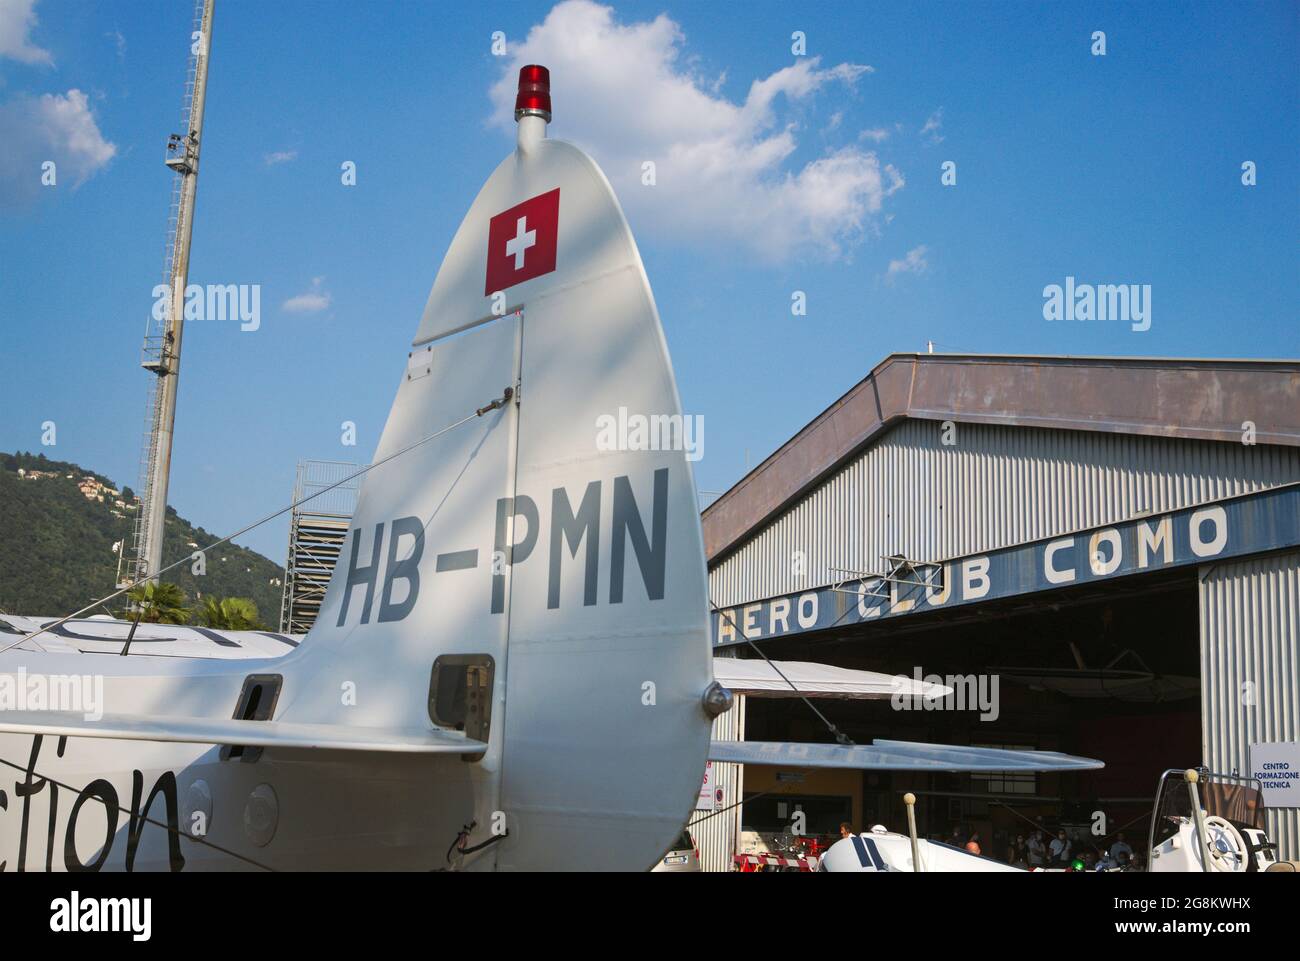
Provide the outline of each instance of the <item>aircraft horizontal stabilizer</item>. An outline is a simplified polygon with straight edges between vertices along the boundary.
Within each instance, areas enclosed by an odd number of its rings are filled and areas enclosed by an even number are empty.
[[[715,740],[711,742],[710,761],[801,768],[834,768],[868,770],[931,771],[989,771],[1022,770],[1051,771],[1100,769],[1105,765],[1101,761],[1049,751],[1017,750],[945,745],[903,741],[877,740],[870,745],[841,746],[837,744]]]
[[[0,712],[0,732],[75,737],[91,737],[158,742],[174,742],[278,748],[437,754],[477,754],[487,750],[487,744],[467,738],[463,733],[441,729],[349,727],[338,725],[161,716],[106,715],[93,721],[76,712],[46,711]]]

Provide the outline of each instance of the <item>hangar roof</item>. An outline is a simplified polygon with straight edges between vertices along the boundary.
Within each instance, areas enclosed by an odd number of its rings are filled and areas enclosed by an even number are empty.
[[[710,564],[737,547],[743,539],[903,418],[1149,435],[1208,441],[1241,442],[1244,421],[1254,422],[1258,444],[1300,446],[1300,361],[1139,358],[1096,358],[998,355],[897,353],[889,355],[864,378],[703,511],[704,546]]]

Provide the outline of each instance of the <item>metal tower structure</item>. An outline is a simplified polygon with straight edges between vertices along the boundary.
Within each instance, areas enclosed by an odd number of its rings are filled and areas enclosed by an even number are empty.
[[[191,48],[182,111],[183,133],[169,135],[164,163],[174,172],[164,264],[168,309],[160,320],[151,316],[144,339],[141,365],[153,375],[150,385],[145,439],[141,457],[141,500],[130,548],[121,552],[125,562],[119,570],[119,588],[155,574],[161,566],[184,318],[184,297],[187,284],[211,41],[214,0],[196,0],[191,35]]]

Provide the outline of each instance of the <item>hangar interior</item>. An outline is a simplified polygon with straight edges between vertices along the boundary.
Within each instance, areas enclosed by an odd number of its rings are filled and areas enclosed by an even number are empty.
[[[804,794],[804,783],[776,784],[773,772],[754,769],[746,774],[746,791],[753,794],[780,788],[759,810],[747,809],[743,823],[748,830],[770,832],[779,829],[778,798],[807,810],[810,831],[834,836],[841,821],[905,830],[903,792],[916,793],[918,832],[946,840],[955,825],[979,835],[983,850],[996,856],[1039,823],[1052,830],[1059,823],[1090,831],[1094,811],[1103,810],[1113,830],[1125,824],[1130,840],[1146,830],[1153,790],[1162,771],[1201,763],[1199,631],[1195,571],[1176,576],[1056,592],[1035,601],[980,605],[962,617],[935,613],[807,639],[772,640],[762,648],[776,660],[811,660],[843,667],[945,681],[948,675],[989,679],[983,691],[969,686],[961,691],[967,710],[941,711],[914,704],[902,711],[889,701],[831,700],[817,702],[829,720],[860,744],[877,738],[1052,750],[1107,760],[1103,771],[1064,774],[1008,773],[1004,775],[862,773],[822,779],[826,794]],[[823,740],[826,729],[800,700],[752,699],[746,709],[747,740]]]
[[[835,834],[840,821],[905,830],[904,791],[916,793],[919,832],[946,840],[955,826],[980,833],[983,853],[1002,858],[1009,842],[1038,824],[1084,837],[1102,810],[1107,837],[1122,829],[1136,851],[1144,840],[1156,783],[1163,770],[1205,764],[1217,771],[1247,773],[1250,743],[1300,740],[1300,522],[1300,364],[1292,362],[894,354],[703,511],[711,599],[768,657],[913,676],[916,672],[997,686],[996,710],[903,710],[888,701],[824,700],[817,707],[859,744],[879,738],[1057,750],[1104,760],[1104,770],[1059,775],[785,771],[750,767],[719,778],[734,792],[735,814],[700,821],[704,861],[720,866],[754,834],[786,830],[792,810],[804,810],[810,833]],[[819,596],[823,611],[864,572],[883,572],[894,556],[922,566],[1017,550],[1023,552],[1016,585],[973,602],[866,620],[860,617],[775,621],[771,605]],[[1113,576],[1090,578],[1081,552],[1075,583],[1042,583],[1043,549],[1053,538],[1083,537],[1114,524],[1131,549],[1138,524],[1185,524],[1193,529],[1161,563],[1118,566]],[[740,736],[750,740],[827,741],[827,729],[799,698],[746,699]],[[1300,857],[1300,811],[1270,811],[1270,832],[1284,857]],[[758,656],[728,631],[715,613],[715,639],[723,656]],[[1212,552],[1197,542],[1207,510],[1229,520]]]

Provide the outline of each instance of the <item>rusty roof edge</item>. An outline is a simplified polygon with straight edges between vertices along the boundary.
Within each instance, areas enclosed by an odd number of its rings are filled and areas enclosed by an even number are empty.
[[[973,360],[981,362],[1000,361],[1027,362],[1043,362],[1056,365],[1085,364],[1099,366],[1152,366],[1166,368],[1181,366],[1239,366],[1250,368],[1274,366],[1300,372],[1300,358],[1212,358],[1124,355],[1058,355],[943,352],[891,352],[876,367],[883,367],[890,359],[903,358],[938,361]]]
[[[779,513],[904,418],[939,419],[980,423],[1124,433],[1215,441],[1238,441],[1242,433],[1219,426],[1204,428],[1175,425],[1165,426],[1106,418],[1057,417],[1028,411],[1013,414],[914,407],[914,393],[918,369],[931,364],[1011,364],[1023,367],[1083,367],[1176,370],[1233,370],[1262,373],[1277,372],[1300,378],[1300,360],[1276,359],[1228,359],[976,354],[937,354],[900,352],[887,355],[868,374],[743,477],[702,512],[707,559],[711,565],[734,551],[748,534]],[[720,543],[710,545],[710,522],[718,519],[766,473],[868,390],[872,391],[878,418],[795,483],[766,504],[754,505],[760,514],[721,532]],[[888,409],[881,406],[880,381],[893,366],[907,364],[906,402]],[[1300,447],[1300,425],[1294,430],[1258,432],[1257,443]]]
[[[897,354],[890,354],[872,369],[866,376],[817,415],[794,435],[743,476],[718,498],[705,508],[702,514],[706,516],[727,497],[743,488],[773,464],[811,430],[826,420],[851,399],[864,390],[886,366],[896,362],[900,358],[917,355]]]

